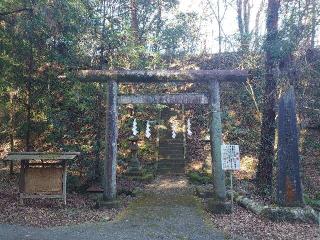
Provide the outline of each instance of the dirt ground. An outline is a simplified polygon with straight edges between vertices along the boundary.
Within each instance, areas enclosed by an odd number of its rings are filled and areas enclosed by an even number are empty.
[[[18,187],[18,175],[17,173],[10,177],[8,172],[8,167],[0,167],[0,223],[16,224],[25,226],[44,227],[62,226],[101,221],[111,221],[132,199],[132,197],[124,195],[120,195],[119,198],[123,206],[118,209],[96,209],[96,203],[93,198],[86,194],[68,193],[67,196],[67,205],[65,206],[61,200],[47,199],[40,200],[38,199],[26,200],[24,205],[19,204]]]
[[[320,228],[317,224],[301,223],[277,222],[273,222],[267,219],[262,218],[245,209],[241,207],[236,205],[234,211],[231,215],[219,215],[211,214],[211,219],[214,224],[219,230],[223,231],[229,235],[233,237],[239,236],[245,239],[252,240],[264,240],[268,239],[277,240],[320,240]]]
[[[17,175],[10,177],[7,168],[0,168],[0,223],[47,228],[49,227],[74,225],[84,223],[110,222],[132,202],[135,198],[124,195],[119,196],[123,203],[122,208],[118,209],[96,209],[94,201],[87,195],[72,193],[68,194],[67,206],[63,205],[62,201],[56,200],[30,200],[24,205],[19,204],[17,191],[18,183]],[[209,214],[208,218],[218,230],[222,231],[225,235],[235,239],[264,239],[287,240],[297,239],[312,240],[320,239],[320,230],[319,226],[315,224],[301,223],[275,222],[259,217],[239,206],[235,206],[235,210],[233,214],[229,215],[221,215]],[[193,185],[188,184],[184,177],[176,178],[172,177],[167,179],[158,178],[152,183],[146,186],[140,188],[143,194],[162,195],[163,192],[169,192],[178,195],[192,193]],[[170,200],[169,194],[165,199]],[[131,183],[120,183],[124,185]]]

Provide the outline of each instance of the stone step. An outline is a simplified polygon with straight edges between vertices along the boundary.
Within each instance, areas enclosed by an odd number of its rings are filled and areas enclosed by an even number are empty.
[[[169,160],[173,160],[173,159],[177,160],[181,160],[185,161],[184,156],[183,154],[159,154],[158,157],[159,160],[165,160],[165,159]]]
[[[165,150],[172,151],[170,150],[175,151],[184,151],[184,147],[178,144],[166,144],[168,145],[161,144],[163,145],[159,145],[159,151],[167,151]]]
[[[183,161],[184,162],[185,160],[183,155],[159,155],[158,158],[159,162],[160,161],[166,160],[179,162]]]
[[[159,152],[163,152],[174,153],[179,152],[183,153],[184,151],[184,150],[183,146],[171,145],[172,146],[168,145],[165,146],[161,145],[163,146],[159,147]]]
[[[165,144],[167,145],[161,144],[163,145],[159,145],[159,151],[168,151],[166,150],[171,151],[171,150],[174,151],[184,151],[184,146],[179,144]]]
[[[179,144],[183,145],[184,144],[184,140],[182,139],[159,139],[159,143],[166,144]]]
[[[182,139],[180,140],[172,140],[174,141],[170,140],[172,141],[165,140],[161,140],[160,138],[159,143],[159,145],[160,147],[173,145],[179,145],[183,146],[184,143]]]
[[[185,155],[183,154],[184,152],[182,148],[173,148],[169,149],[169,148],[167,149],[159,149],[159,154],[174,155]]]
[[[186,161],[182,159],[174,159],[176,160],[168,159],[161,159],[163,160],[159,160],[157,161],[158,165],[161,164],[166,164],[170,165],[179,164],[184,164],[185,166],[186,162]]]
[[[159,139],[159,143],[164,145],[173,144],[179,144],[183,146],[184,142],[183,139],[180,139],[176,140],[178,139],[173,140],[169,140]],[[161,146],[160,144],[159,146]]]
[[[158,162],[171,162],[169,163],[176,162],[181,163],[181,162],[185,163],[186,161],[183,157],[179,158],[172,158],[166,157],[168,158],[162,157],[158,159]]]
[[[165,158],[161,158],[163,159],[158,159],[157,163],[158,161],[158,163],[163,162],[168,162],[168,164],[177,163],[186,163],[186,160],[182,158],[177,158],[175,159],[171,158],[173,159]]]
[[[176,165],[172,166],[168,165],[170,166],[165,165],[161,165],[157,168],[158,170],[165,169],[171,169],[172,171],[176,171],[176,170],[178,171],[183,170],[185,169],[185,165]]]
[[[175,142],[169,143],[159,142],[159,149],[184,149],[184,145],[183,142],[179,143],[173,143]]]
[[[176,140],[172,141],[162,140],[160,138],[159,143],[160,144],[159,147],[163,147],[172,146],[172,145],[179,146],[179,144],[182,148],[184,143],[183,140]]]
[[[185,173],[186,162],[184,158],[184,133],[178,131],[175,139],[172,138],[172,130],[170,124],[164,124],[167,129],[161,129],[159,134],[159,149],[158,147],[159,154],[159,158],[157,164],[157,174],[176,175],[181,175]],[[161,112],[161,119],[165,121],[170,118],[174,115],[177,115],[177,111],[174,111],[170,109],[166,109]],[[179,127],[184,121],[179,119],[178,123]]]
[[[184,151],[184,149],[180,147],[178,148],[171,148],[167,147],[169,148],[161,148],[159,149],[159,153],[170,154],[179,154],[183,155]]]
[[[160,169],[171,169],[172,171],[177,170],[185,169],[185,164],[182,164],[178,165],[158,165],[157,169],[159,170]]]
[[[159,143],[159,151],[172,150],[177,150],[182,151],[184,150],[184,146],[180,144],[162,144],[160,145]]]
[[[170,128],[171,129],[166,129],[159,132],[159,137],[164,138],[172,138],[172,129]],[[183,137],[184,133],[183,131],[176,131],[176,138],[179,137]]]
[[[164,143],[176,143],[183,144],[184,142],[182,138],[180,139],[175,138],[177,139],[170,139],[172,138],[168,139],[161,138],[160,137],[159,142]]]
[[[172,165],[168,164],[160,164],[156,167],[159,169],[165,168],[169,168],[173,170],[176,170],[183,169],[187,166],[184,164],[176,164]]]
[[[172,138],[172,129],[171,127],[169,128],[163,129],[159,131],[159,136],[162,137],[168,136],[166,137],[168,138]],[[182,130],[176,130],[176,137],[183,137],[184,133]]]
[[[183,169],[185,168],[185,164],[182,164],[178,165],[158,165],[157,169],[168,169],[166,168],[173,170],[178,170]]]
[[[185,174],[185,169],[175,170],[173,170],[169,168],[165,169],[158,169],[157,172],[158,174],[162,174],[175,175],[181,175]]]
[[[161,134],[159,135],[159,139],[162,140],[177,140],[181,139],[182,141],[183,137],[183,134],[178,134],[177,133],[175,138],[172,138],[172,133],[168,133],[170,134],[164,134],[166,135]]]
[[[178,158],[180,157],[184,158],[184,156],[183,151],[179,150],[174,150],[176,151],[159,151],[159,156],[164,156],[162,157],[170,156],[168,157],[177,156]]]

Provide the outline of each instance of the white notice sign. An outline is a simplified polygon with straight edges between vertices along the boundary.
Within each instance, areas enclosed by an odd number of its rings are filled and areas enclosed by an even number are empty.
[[[240,156],[239,145],[221,145],[221,153],[222,169],[225,170],[240,170]]]

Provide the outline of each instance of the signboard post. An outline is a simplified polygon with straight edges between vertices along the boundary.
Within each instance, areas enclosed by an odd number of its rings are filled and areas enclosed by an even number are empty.
[[[221,145],[221,153],[222,169],[226,171],[230,171],[230,180],[231,198],[231,202],[232,212],[233,210],[233,197],[234,199],[233,192],[233,173],[232,171],[236,170],[240,170],[240,156],[239,145]]]

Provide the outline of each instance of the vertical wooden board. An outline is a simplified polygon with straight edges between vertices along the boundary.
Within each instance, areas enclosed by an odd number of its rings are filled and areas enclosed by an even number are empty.
[[[299,140],[298,133],[296,115],[295,99],[293,86],[290,90],[281,97],[279,105],[278,126],[278,161],[277,184],[277,201],[280,206],[304,206],[303,198],[303,194],[300,173],[300,161],[298,145]]]
[[[63,169],[61,168],[26,168],[25,171],[25,186],[24,193],[32,194],[39,193],[62,193],[62,183]]]
[[[19,182],[19,190],[20,192],[24,192],[25,190],[25,177],[26,161],[24,160],[23,159],[20,163],[20,167]]]
[[[63,187],[62,186],[63,190],[63,197],[64,202],[65,206],[67,202],[66,203],[67,193],[67,169],[66,162],[64,162],[63,165],[63,183],[62,181]]]

